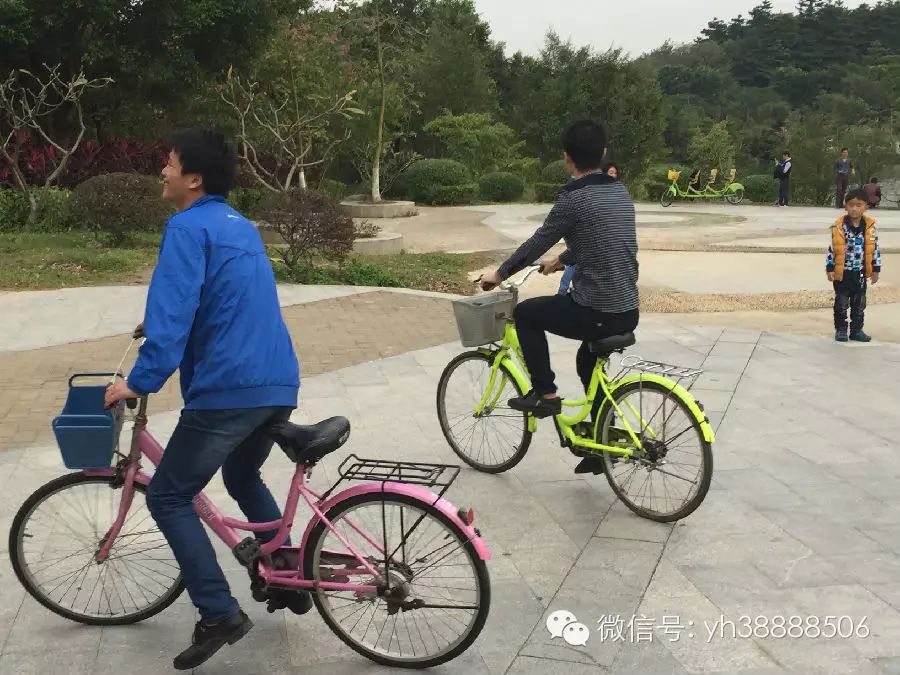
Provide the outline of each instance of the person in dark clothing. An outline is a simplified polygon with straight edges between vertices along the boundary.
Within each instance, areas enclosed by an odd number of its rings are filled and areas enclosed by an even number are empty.
[[[852,162],[849,158],[849,151],[846,147],[841,149],[841,157],[835,161],[834,168],[836,176],[835,182],[836,188],[835,207],[843,210],[844,206],[845,195],[848,189],[850,176],[855,175],[855,168]]]
[[[881,259],[874,219],[864,214],[868,207],[865,190],[857,189],[849,192],[846,199],[846,214],[839,217],[831,228],[831,244],[826,255],[826,274],[829,281],[833,283],[835,294],[834,310],[835,340],[839,342],[855,341],[868,343],[872,338],[863,331],[867,284],[870,279],[873,285],[878,282],[881,269]],[[850,327],[849,336],[847,317],[848,309],[850,314]]]
[[[790,198],[790,176],[792,168],[792,159],[789,151],[784,151],[782,161],[777,164],[774,174],[774,176],[779,182],[779,194],[777,206],[788,206]]]
[[[882,191],[881,187],[878,183],[878,178],[873,176],[862,188],[866,192],[869,208],[876,208],[880,203],[882,199]]]
[[[560,271],[567,265],[576,265],[571,293],[526,300],[517,305],[514,316],[526,366],[532,376],[533,390],[524,396],[510,400],[509,407],[543,417],[559,414],[562,408],[550,362],[546,332],[584,341],[577,355],[577,372],[587,388],[597,356],[591,354],[587,342],[635,330],[639,319],[637,243],[634,204],[624,184],[604,171],[602,164],[606,149],[606,133],[602,126],[590,120],[572,123],[564,135],[565,161],[574,179],[558,193],[554,206],[544,223],[500,268],[482,277],[482,288],[489,290],[535,261],[563,238],[568,248],[559,256],[541,260],[545,274]]]

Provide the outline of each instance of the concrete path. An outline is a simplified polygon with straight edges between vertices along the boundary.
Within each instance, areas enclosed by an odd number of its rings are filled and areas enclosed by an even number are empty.
[[[574,457],[559,448],[551,427],[543,423],[525,460],[512,472],[494,477],[466,469],[448,495],[456,504],[470,506],[491,548],[492,608],[484,634],[466,654],[435,672],[465,675],[516,675],[630,673],[895,673],[900,666],[900,464],[896,449],[900,348],[892,346],[846,346],[823,340],[683,324],[652,318],[643,320],[634,354],[708,369],[695,390],[717,428],[714,484],[705,504],[692,516],[672,527],[641,520],[618,504],[604,479],[573,476]],[[337,464],[350,452],[374,457],[454,462],[455,458],[440,433],[433,406],[436,381],[445,363],[460,349],[453,342],[306,378],[297,421],[314,421],[337,413],[349,416],[355,428],[349,446],[326,459],[313,475],[316,486],[333,481]],[[0,673],[168,673],[172,655],[186,644],[195,616],[185,598],[155,619],[131,627],[91,629],[54,616],[25,595],[11,573],[3,547],[0,560]],[[245,574],[227,551],[219,553],[235,592],[257,626],[237,647],[225,649],[197,673],[340,675],[390,673],[347,650],[317,616],[268,615],[250,599]],[[34,488],[63,472],[55,447],[40,446],[0,452],[0,530],[6,531],[19,504]],[[544,625],[551,612],[566,610],[592,629],[586,646],[573,648],[550,636]],[[553,356],[563,392],[575,392],[574,342],[552,340]],[[286,493],[291,463],[276,451],[263,470],[278,498]],[[764,637],[781,618],[803,624],[802,637]],[[177,412],[152,415],[153,432],[164,441],[176,423]],[[818,636],[812,625],[834,624],[839,616],[846,638]],[[208,492],[236,515],[217,478]]]

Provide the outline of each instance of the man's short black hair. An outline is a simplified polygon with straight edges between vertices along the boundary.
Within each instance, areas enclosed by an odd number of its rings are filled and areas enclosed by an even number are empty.
[[[840,152],[842,153],[846,151],[847,152],[849,152],[849,149],[847,147],[843,147]]]
[[[223,134],[211,130],[199,128],[191,128],[174,132],[169,139],[168,150],[174,150],[180,159],[183,174],[193,173],[201,175],[203,180],[203,190],[208,194],[227,196],[233,184],[236,167],[236,161],[233,147]]]
[[[872,176],[869,182],[873,184],[875,184],[878,182],[878,178],[874,176]]]
[[[856,188],[848,191],[845,197],[844,201],[845,205],[851,200],[856,199],[860,200],[868,204],[868,196],[865,190],[860,188]]]
[[[601,167],[605,153],[607,140],[606,132],[602,125],[592,120],[581,120],[571,124],[566,131],[563,138],[563,146],[565,151],[580,171],[588,171],[595,170]]]
[[[791,154],[789,150],[784,150],[783,155],[784,156],[791,156]]]

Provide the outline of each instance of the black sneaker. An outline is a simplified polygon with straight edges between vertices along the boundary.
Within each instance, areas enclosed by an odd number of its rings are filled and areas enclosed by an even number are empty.
[[[174,660],[173,665],[176,670],[189,670],[197,667],[206,661],[226,644],[234,644],[248,633],[253,626],[252,620],[240,609],[235,615],[228,619],[213,625],[208,625],[201,621],[196,624],[192,638],[192,645],[177,656]]]
[[[561,399],[557,397],[553,399],[546,399],[532,391],[527,396],[513,398],[508,401],[509,407],[515,410],[532,414],[537,418],[544,418],[560,414],[562,410]]]
[[[284,609],[288,609],[295,614],[300,615],[305,614],[311,610],[313,606],[311,594],[307,591],[301,589],[297,590],[287,589],[274,589],[270,587],[269,592],[269,597],[267,605],[267,612],[272,613],[278,610]]]
[[[872,338],[861,329],[852,330],[849,335],[849,340],[854,341],[865,343],[871,342]]]
[[[605,463],[603,458],[595,455],[584,457],[576,467],[574,473],[577,474],[587,474],[600,475],[605,473]]]

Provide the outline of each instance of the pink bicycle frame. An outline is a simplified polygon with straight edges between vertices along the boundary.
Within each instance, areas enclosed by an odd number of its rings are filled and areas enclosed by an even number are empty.
[[[463,521],[451,503],[423,487],[399,482],[365,483],[354,485],[323,502],[321,495],[307,486],[306,481],[309,468],[298,464],[292,480],[282,519],[265,523],[251,523],[224,516],[208,497],[201,493],[193,499],[194,509],[203,522],[232,550],[243,541],[238,531],[255,532],[277,530],[275,537],[260,547],[260,553],[265,556],[277,551],[288,538],[301,495],[314,514],[306,528],[298,551],[301,564],[308,539],[314,527],[321,521],[338,539],[366,572],[380,580],[381,574],[332,524],[324,515],[337,504],[356,495],[377,492],[405,495],[438,508],[465,533],[480,558],[485,561],[490,559],[490,553],[483,540],[470,523]],[[131,507],[136,483],[148,486],[151,477],[140,469],[140,457],[145,456],[157,467],[165,451],[146,429],[146,398],[143,398],[137,416],[123,482],[123,492],[116,519],[105,536],[103,545],[95,556],[98,563],[106,560],[119,534]],[[263,556],[259,561],[258,573],[265,581],[298,588],[373,593],[377,591],[377,586],[309,580],[303,577],[302,570],[275,570],[265,564]],[[350,521],[345,522],[383,556],[385,552],[376,540]],[[84,474],[90,476],[113,476],[118,469],[111,467],[103,470],[85,470]]]

